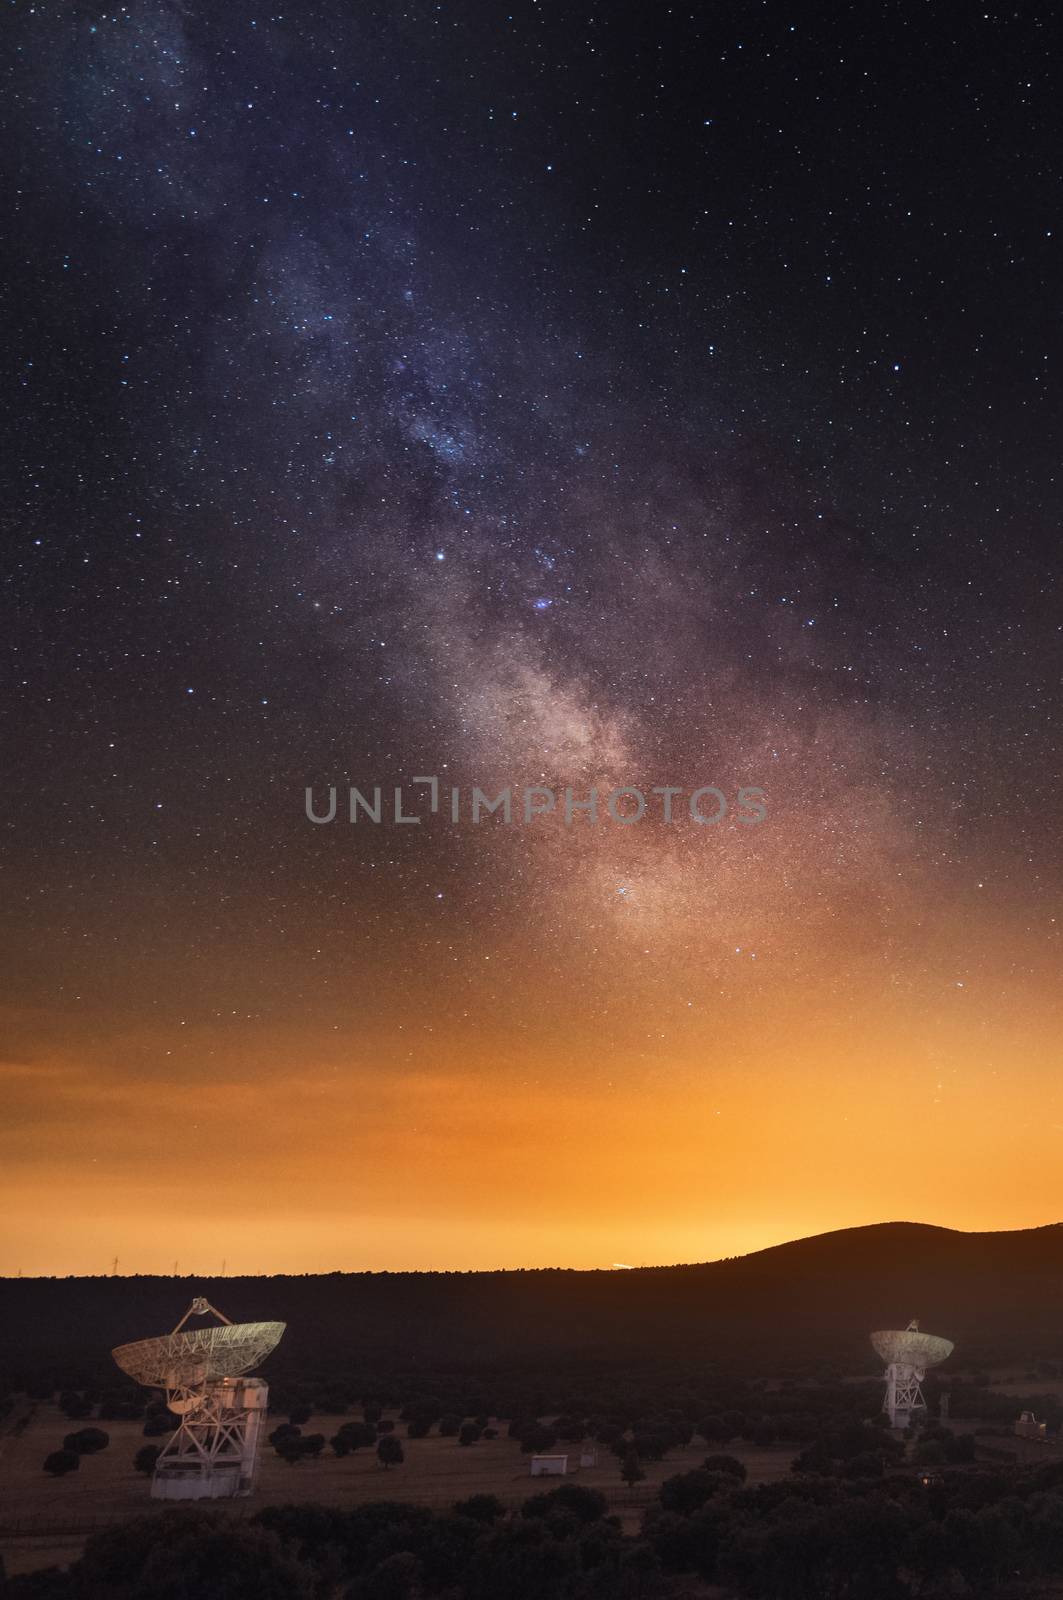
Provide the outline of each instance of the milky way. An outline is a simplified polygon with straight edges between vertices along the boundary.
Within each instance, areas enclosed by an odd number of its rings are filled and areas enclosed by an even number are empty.
[[[299,5],[277,15],[187,2],[100,11],[20,6],[7,19],[12,136],[2,157],[16,217],[8,237],[4,628],[8,653],[3,1020],[16,1135],[11,1209],[45,1218],[24,1248],[38,1269],[86,1268],[119,1237],[157,1266],[127,1216],[167,1209],[177,1179],[146,1130],[198,1097],[206,1141],[248,1096],[260,1096],[264,1139],[218,1198],[219,1229],[242,1229],[253,1263],[426,1264],[626,1257],[639,1206],[616,1185],[636,1146],[676,1152],[641,1251],[661,1260],[895,1211],[964,1224],[1007,1197],[1010,1220],[1045,1221],[1042,1193],[992,1154],[1002,1121],[1049,1141],[1063,1116],[1052,1068],[1059,1018],[1059,681],[1058,111],[1037,17],[803,16],[774,4],[637,15],[561,5]],[[538,821],[534,827],[308,825],[304,788],[407,783],[422,773],[462,787],[759,786],[769,811],[760,827]],[[853,1127],[871,1123],[883,1083],[920,1103],[916,1150],[948,1168],[925,1195],[844,1175]],[[491,1185],[551,1160],[617,1224],[586,1236]],[[68,1251],[40,1205],[62,1172],[93,1222]],[[292,1184],[248,1213],[237,1187],[286,1161]],[[389,1160],[420,1210],[381,1198]],[[554,1134],[571,1120],[600,1134],[583,1153]],[[678,1179],[717,1164],[727,1197]],[[492,1154],[463,1187],[479,1126]],[[366,1255],[365,1228],[383,1228],[388,1258]],[[339,1187],[344,1139],[363,1153]]]

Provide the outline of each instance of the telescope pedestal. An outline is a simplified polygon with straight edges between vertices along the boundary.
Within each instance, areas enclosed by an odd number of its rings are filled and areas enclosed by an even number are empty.
[[[908,1365],[892,1363],[886,1369],[886,1389],[882,1409],[889,1415],[891,1427],[904,1430],[913,1421],[913,1414],[925,1415],[927,1408],[920,1383],[925,1376],[925,1370]]]
[[[154,1498],[182,1500],[246,1496],[252,1492],[259,1435],[268,1400],[268,1385],[260,1379],[227,1378],[207,1381],[199,1389],[185,1389],[172,1403],[182,1408],[181,1422],[156,1462],[151,1492]]]

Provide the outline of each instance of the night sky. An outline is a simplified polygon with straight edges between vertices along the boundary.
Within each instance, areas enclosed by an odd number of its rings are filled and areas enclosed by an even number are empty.
[[[1062,867],[1059,759],[1063,118],[1048,8],[502,5],[157,3],[115,8],[18,1],[3,14],[5,232],[1,635],[4,649],[0,1051],[4,1271],[249,1271],[664,1262],[713,1258],[831,1227],[898,1218],[993,1229],[1059,1220]],[[511,786],[764,789],[763,823],[674,821],[486,820],[346,821],[346,786],[392,788],[428,773],[463,791]],[[340,787],[338,820],[315,827],[303,802]]]

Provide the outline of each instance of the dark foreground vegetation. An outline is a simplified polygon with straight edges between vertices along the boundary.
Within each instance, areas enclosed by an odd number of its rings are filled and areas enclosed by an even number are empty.
[[[858,1426],[821,1436],[813,1453],[817,1466],[782,1482],[750,1488],[727,1462],[667,1479],[636,1536],[625,1536],[601,1493],[572,1483],[531,1497],[510,1516],[493,1496],[481,1494],[443,1514],[395,1501],[344,1509],[311,1505],[269,1507],[238,1521],[216,1511],[177,1507],[95,1535],[70,1571],[48,1570],[8,1581],[4,1600],[179,1600],[697,1600],[712,1593],[762,1600],[897,1600],[1029,1593],[1043,1580],[1063,1574],[1063,1464],[993,1470],[944,1467],[932,1476],[893,1470],[897,1446],[879,1429]]]

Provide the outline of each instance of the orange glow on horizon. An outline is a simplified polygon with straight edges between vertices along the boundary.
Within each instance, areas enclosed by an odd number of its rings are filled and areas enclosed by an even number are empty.
[[[254,1273],[652,1264],[717,1259],[829,1229],[888,1220],[916,1220],[969,1230],[1032,1226],[1058,1220],[1056,1169],[1063,1095],[1051,1076],[1059,1002],[997,985],[989,962],[977,978],[912,1004],[886,987],[840,1013],[825,997],[779,995],[756,1018],[728,1015],[726,1039],[709,1015],[615,1050],[563,1029],[519,1048],[503,1018],[480,1028],[419,1022],[352,1041],[336,1031],[181,1029],[182,1054],[166,1056],[176,1030],[142,1029],[102,1045],[69,1037],[46,1055],[0,1063],[0,1078],[13,1136],[2,1179],[4,1213],[23,1219],[3,1240],[0,1272],[30,1274],[105,1273],[117,1254],[121,1272],[181,1273]]]

